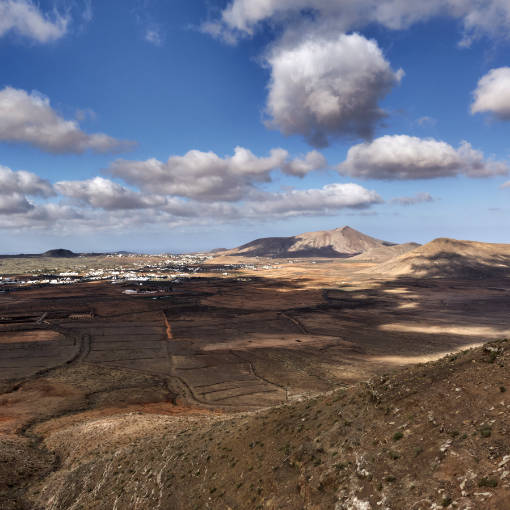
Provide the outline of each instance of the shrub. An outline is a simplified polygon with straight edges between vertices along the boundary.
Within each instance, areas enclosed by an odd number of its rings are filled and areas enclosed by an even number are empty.
[[[497,487],[498,483],[497,479],[494,478],[484,477],[483,478],[479,480],[478,485],[480,487],[489,487],[493,488]]]
[[[415,449],[415,457],[417,457],[422,453],[423,453],[424,450],[422,446],[420,446]]]
[[[448,496],[449,497],[445,497],[442,501],[442,505],[443,507],[447,507],[451,505],[452,501],[452,498]]]
[[[486,438],[490,437],[492,432],[491,426],[489,425],[485,425],[480,429],[480,433],[481,437]]]
[[[393,438],[394,441],[397,441],[403,438],[403,436],[404,436],[402,431],[398,431],[394,433]]]

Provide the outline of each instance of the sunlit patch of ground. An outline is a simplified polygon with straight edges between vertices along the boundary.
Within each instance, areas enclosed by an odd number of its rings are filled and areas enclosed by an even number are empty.
[[[409,324],[393,323],[379,325],[379,329],[383,331],[393,331],[414,333],[435,334],[446,334],[453,335],[472,336],[492,338],[500,338],[510,336],[510,329],[503,330],[484,326],[462,326],[432,325],[420,323]]]
[[[418,303],[414,303],[412,302],[410,303],[403,303],[398,306],[401,309],[411,309],[416,308],[418,307]]]
[[[370,358],[373,361],[396,365],[405,365],[422,363],[426,363],[440,359],[456,351],[450,350],[431,354],[414,356],[400,356],[396,355],[382,356],[374,356]],[[471,343],[463,346],[463,349],[468,349],[480,347],[484,343]]]
[[[63,335],[55,331],[47,330],[32,330],[28,331],[24,331],[0,332],[0,344],[35,342],[43,342],[47,341],[60,340],[64,339]]]
[[[385,289],[384,291],[385,293],[394,294],[409,294],[411,291],[409,289],[405,288],[393,288],[391,289]]]

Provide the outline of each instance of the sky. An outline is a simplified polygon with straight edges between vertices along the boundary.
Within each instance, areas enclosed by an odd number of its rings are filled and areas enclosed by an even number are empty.
[[[285,236],[348,225],[373,236],[393,242],[427,242],[438,237],[509,243],[510,207],[510,2],[506,0],[221,0],[38,0],[0,0],[0,253],[35,253],[59,247],[80,251],[188,252],[240,245],[258,237]]]

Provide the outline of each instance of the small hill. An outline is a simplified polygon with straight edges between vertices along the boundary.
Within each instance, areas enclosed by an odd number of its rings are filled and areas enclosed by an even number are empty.
[[[40,255],[44,257],[63,258],[69,258],[78,256],[77,254],[69,250],[59,248],[61,249],[55,249],[49,250]]]
[[[412,243],[406,243],[389,246],[378,246],[356,256],[352,257],[352,260],[364,261],[368,262],[381,263],[404,254],[421,246],[420,244],[411,242]]]
[[[351,257],[379,247],[390,246],[394,244],[371,237],[347,226],[336,229],[303,233],[296,236],[260,238],[237,248],[223,252],[221,255],[275,257],[335,257],[342,258]]]
[[[370,271],[388,276],[431,277],[466,278],[494,278],[510,276],[510,244],[498,244],[456,240],[447,238],[438,238],[422,246],[381,264]]]

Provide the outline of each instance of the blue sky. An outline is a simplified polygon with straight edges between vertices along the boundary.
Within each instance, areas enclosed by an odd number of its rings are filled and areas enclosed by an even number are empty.
[[[413,0],[403,4],[394,0],[317,0],[246,0],[175,2],[162,1],[0,0],[0,226],[3,252],[35,252],[59,246],[84,251],[128,249],[148,252],[197,250],[238,245],[259,236],[287,235],[348,225],[375,236],[397,242],[425,242],[440,236],[509,243],[509,173],[510,67],[509,50],[510,6],[503,0],[432,0],[426,4]]]

